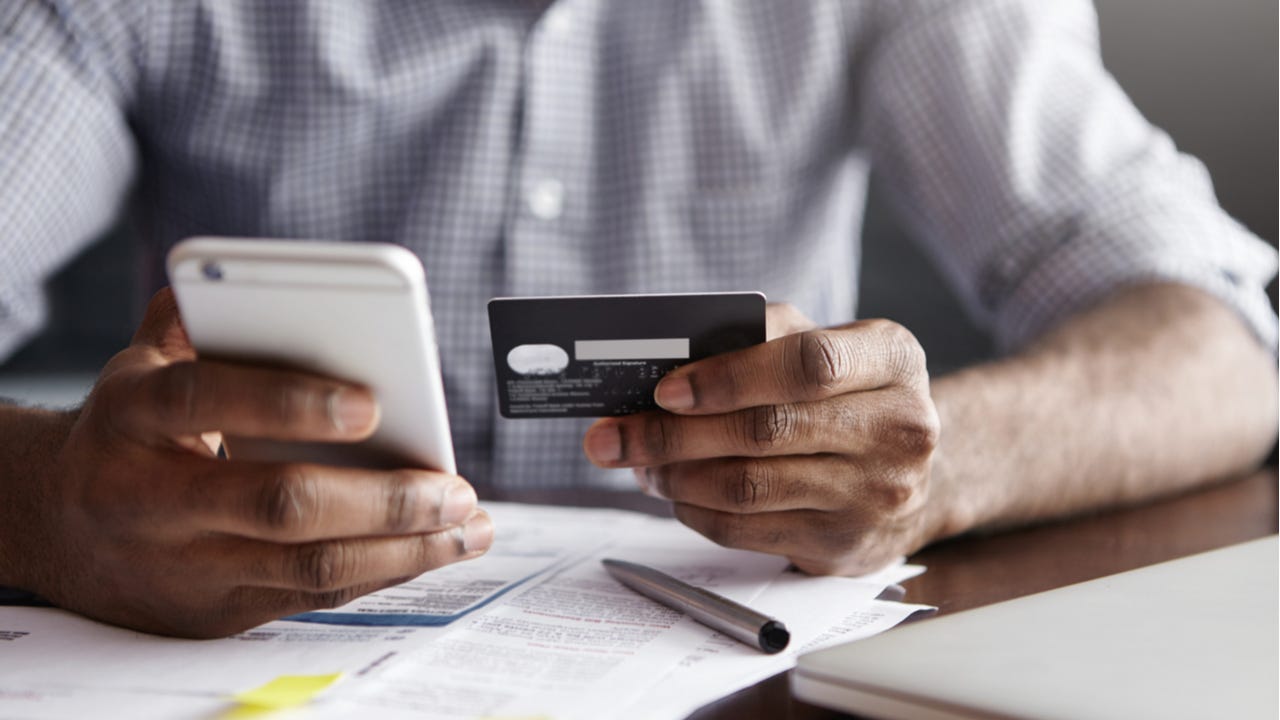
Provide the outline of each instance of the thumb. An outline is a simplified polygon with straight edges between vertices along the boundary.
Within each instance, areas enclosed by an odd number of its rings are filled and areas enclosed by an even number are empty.
[[[177,302],[171,288],[165,287],[159,291],[151,298],[143,319],[133,338],[133,344],[150,346],[156,349],[170,361],[189,360],[195,359],[195,352],[183,327]]]

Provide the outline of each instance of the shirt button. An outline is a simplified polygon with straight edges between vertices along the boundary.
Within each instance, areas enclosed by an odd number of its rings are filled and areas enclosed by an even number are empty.
[[[525,199],[530,212],[534,217],[544,220],[553,220],[562,216],[564,200],[564,186],[560,181],[553,179],[545,179],[534,184],[528,191]]]

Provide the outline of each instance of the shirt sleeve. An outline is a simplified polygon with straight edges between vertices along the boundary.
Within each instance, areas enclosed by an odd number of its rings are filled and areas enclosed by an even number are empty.
[[[1175,281],[1201,288],[1233,307],[1268,348],[1276,345],[1276,319],[1264,287],[1276,271],[1276,251],[1227,215],[1217,203],[1206,169],[1196,159],[1178,152],[1168,136],[1148,123],[1101,65],[1095,10],[1086,0],[923,0],[912,3],[881,3],[865,72],[859,79],[863,111],[859,132],[872,158],[874,171],[906,222],[957,289],[973,318],[992,332],[999,348],[1013,350],[1122,286],[1143,281]]]
[[[131,101],[139,42],[137,21],[145,14],[145,2],[42,0],[6,0],[0,4],[0,361],[41,326],[46,311],[41,285],[53,271],[107,229],[120,208],[137,166],[125,109]]]

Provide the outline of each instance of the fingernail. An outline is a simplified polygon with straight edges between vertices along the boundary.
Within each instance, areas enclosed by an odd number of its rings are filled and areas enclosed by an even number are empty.
[[[651,484],[648,475],[648,469],[643,467],[638,467],[633,469],[633,473],[636,479],[637,483],[641,490],[647,493],[649,490]]]
[[[494,534],[492,522],[486,514],[479,514],[461,528],[463,549],[464,553],[469,554],[486,550],[491,546]]]
[[[586,450],[589,457],[597,463],[613,463],[622,460],[622,447],[621,434],[615,424],[605,424],[596,427],[589,431],[586,440]]]
[[[655,392],[655,400],[663,408],[677,411],[691,409],[694,405],[694,397],[691,384],[687,377],[681,376],[663,378],[658,385]]]
[[[472,486],[464,482],[456,482],[447,488],[441,506],[441,524],[446,525],[455,525],[463,523],[474,513],[477,502],[477,496]]]
[[[333,423],[340,432],[357,431],[365,429],[376,420],[378,412],[377,404],[369,393],[351,389],[341,389],[331,394],[329,398],[329,412]]]

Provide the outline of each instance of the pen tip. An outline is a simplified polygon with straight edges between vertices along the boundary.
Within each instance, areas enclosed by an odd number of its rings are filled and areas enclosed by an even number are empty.
[[[759,628],[759,644],[762,650],[769,654],[780,652],[788,646],[790,638],[790,634],[783,623],[776,621],[769,621]]]

